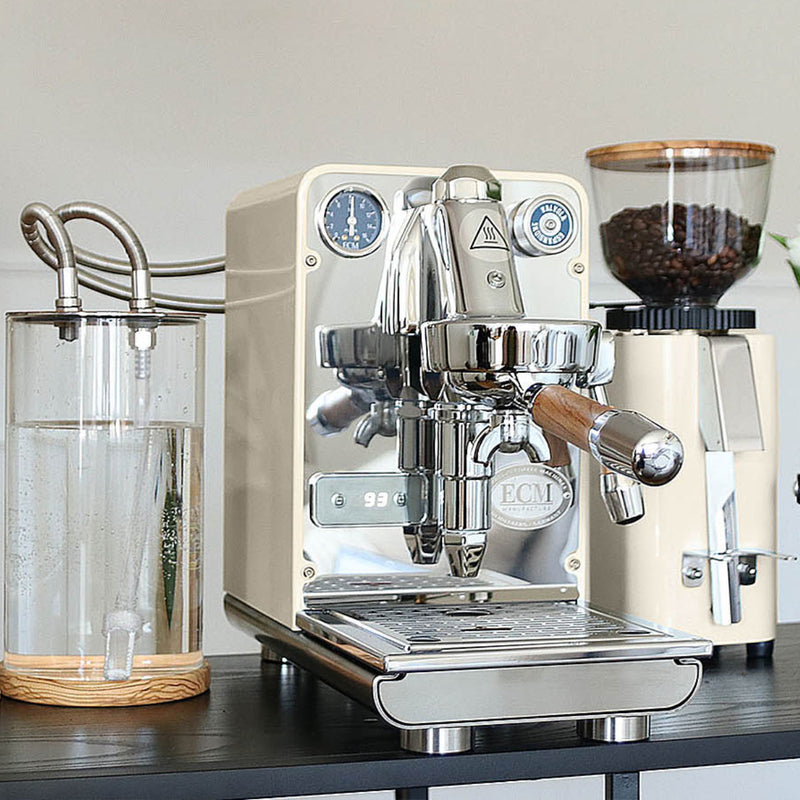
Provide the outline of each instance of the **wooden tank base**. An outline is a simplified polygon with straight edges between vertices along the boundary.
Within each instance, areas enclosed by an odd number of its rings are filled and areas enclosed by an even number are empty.
[[[157,704],[190,698],[206,692],[210,686],[210,671],[208,662],[204,661],[202,666],[187,672],[144,678],[135,678],[125,681],[85,680],[69,680],[61,678],[45,678],[23,674],[8,670],[0,663],[0,693],[7,697],[26,702],[47,705],[81,707],[115,707]]]

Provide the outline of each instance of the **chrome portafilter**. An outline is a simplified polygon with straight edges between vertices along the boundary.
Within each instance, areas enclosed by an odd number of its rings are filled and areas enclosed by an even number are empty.
[[[517,404],[528,408],[534,422],[547,432],[589,453],[607,469],[647,485],[660,486],[676,477],[683,461],[683,448],[676,435],[636,412],[616,409],[579,394],[563,385],[588,378],[596,363],[602,330],[600,324],[589,321],[467,319],[429,323],[423,326],[423,352],[427,368],[445,373],[450,384],[475,400],[491,395],[496,384],[503,385],[510,374],[514,376],[522,394],[516,398]]]

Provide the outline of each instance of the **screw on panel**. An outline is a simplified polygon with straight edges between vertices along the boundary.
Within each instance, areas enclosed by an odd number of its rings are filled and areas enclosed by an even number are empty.
[[[342,493],[336,492],[331,497],[331,503],[337,508],[342,508],[346,503],[345,497]]]
[[[502,272],[496,270],[490,271],[487,276],[487,280],[488,284],[494,288],[500,288],[504,287],[506,283],[506,279]]]
[[[312,579],[315,575],[315,571],[313,567],[308,566],[303,569],[303,577],[306,579]]]
[[[572,270],[574,274],[581,274],[585,271],[585,267],[582,263],[577,263],[573,265]]]
[[[698,567],[694,566],[692,567],[688,567],[684,570],[684,574],[689,580],[696,581],[702,579],[703,575],[703,570]]]
[[[567,560],[567,568],[571,570],[576,570],[581,567],[581,563],[580,559],[574,557]]]
[[[689,580],[692,581],[700,580],[703,576],[703,570],[700,569],[700,567],[690,567],[683,572]]]
[[[305,264],[309,267],[313,267],[317,265],[318,261],[317,256],[313,255],[314,254],[310,254],[305,257]]]

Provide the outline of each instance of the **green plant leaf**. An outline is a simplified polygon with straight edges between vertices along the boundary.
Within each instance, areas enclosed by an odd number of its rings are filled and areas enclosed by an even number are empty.
[[[787,250],[788,248],[787,240],[788,241],[787,237],[773,232],[769,232],[769,236],[777,242]]]
[[[795,280],[800,288],[800,267],[794,264],[789,260],[787,258],[787,262],[792,270]]]

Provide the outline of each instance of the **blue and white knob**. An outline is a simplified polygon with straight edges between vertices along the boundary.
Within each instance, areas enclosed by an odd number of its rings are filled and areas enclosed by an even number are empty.
[[[576,236],[578,225],[575,213],[571,207],[564,199],[554,196],[544,196],[524,201],[515,207],[511,215],[511,226],[515,244],[523,253],[531,256],[550,255],[559,253],[567,249]]]

